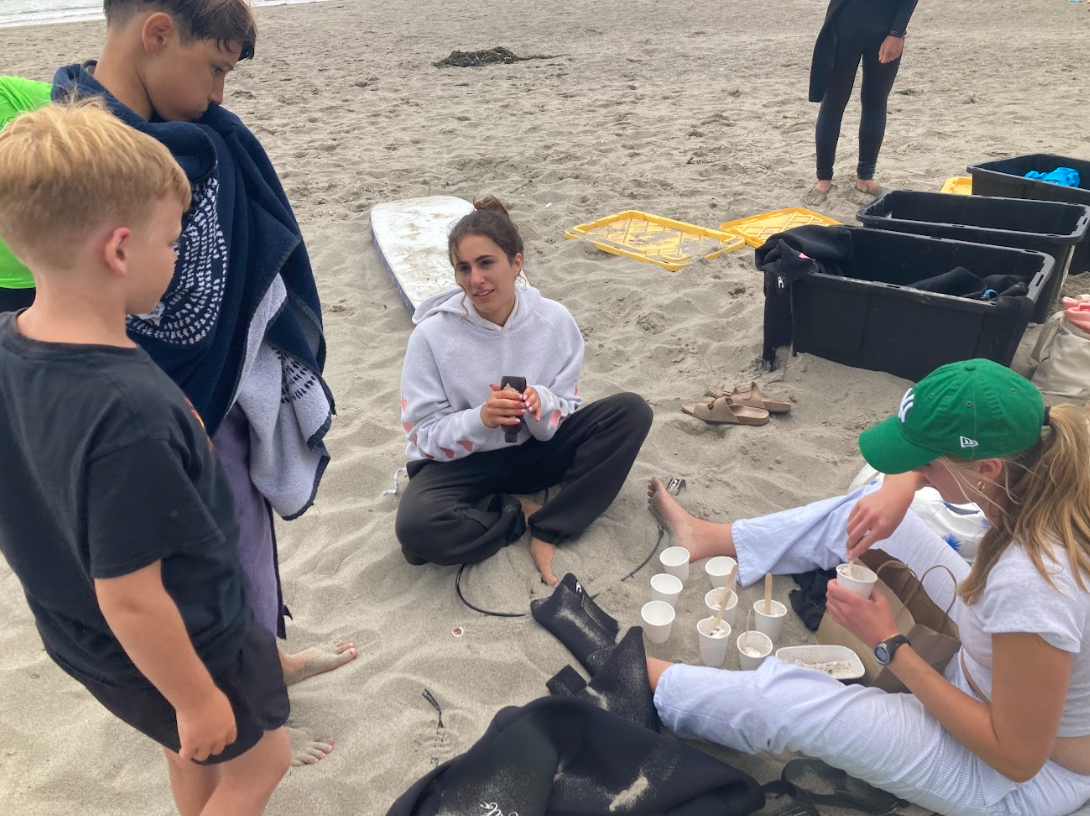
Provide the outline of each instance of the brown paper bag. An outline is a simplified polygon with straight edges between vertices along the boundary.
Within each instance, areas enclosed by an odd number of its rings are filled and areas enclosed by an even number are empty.
[[[961,647],[956,623],[949,616],[949,610],[940,609],[924,591],[921,581],[906,565],[882,550],[869,550],[859,560],[880,576],[875,589],[886,597],[894,614],[900,633],[908,637],[915,652],[941,673]],[[879,665],[871,649],[825,613],[816,635],[818,643],[844,645],[855,651],[862,661],[865,671],[862,683],[892,693],[908,692],[888,667]],[[956,585],[956,579],[945,566],[937,565],[929,570],[940,569],[948,573]]]

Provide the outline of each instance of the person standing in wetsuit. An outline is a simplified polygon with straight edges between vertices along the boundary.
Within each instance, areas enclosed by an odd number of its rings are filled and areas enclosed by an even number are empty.
[[[830,0],[825,20],[815,45],[811,69],[809,100],[821,103],[816,125],[817,184],[806,198],[807,203],[816,204],[823,202],[830,188],[843,114],[851,95],[861,61],[863,66],[861,96],[862,114],[859,131],[859,148],[856,189],[875,196],[881,189],[873,177],[885,130],[888,97],[898,71],[907,26],[918,0]]]

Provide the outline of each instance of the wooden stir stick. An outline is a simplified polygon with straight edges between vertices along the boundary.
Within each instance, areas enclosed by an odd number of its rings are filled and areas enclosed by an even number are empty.
[[[772,601],[772,586],[773,580],[771,574],[766,574],[765,581],[764,608],[764,612],[767,616],[772,614],[772,609],[771,605]]]
[[[736,569],[736,565],[731,568],[727,581],[719,598],[719,603],[720,609],[718,614],[715,619],[711,632],[713,637],[718,634],[720,627],[730,595],[732,579]]]

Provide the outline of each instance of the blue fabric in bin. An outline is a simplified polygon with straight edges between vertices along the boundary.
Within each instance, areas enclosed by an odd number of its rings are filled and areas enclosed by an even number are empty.
[[[1064,167],[1060,167],[1048,173],[1036,171],[1029,171],[1025,177],[1031,179],[1038,180],[1070,187],[1079,187],[1081,182],[1081,178],[1078,171],[1072,168]]]

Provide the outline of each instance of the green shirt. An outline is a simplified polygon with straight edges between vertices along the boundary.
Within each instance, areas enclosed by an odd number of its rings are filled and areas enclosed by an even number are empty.
[[[51,85],[18,77],[8,76],[0,76],[0,130],[19,114],[39,108],[50,102]],[[15,289],[33,288],[34,284],[30,271],[18,261],[5,244],[0,240],[0,288]]]

